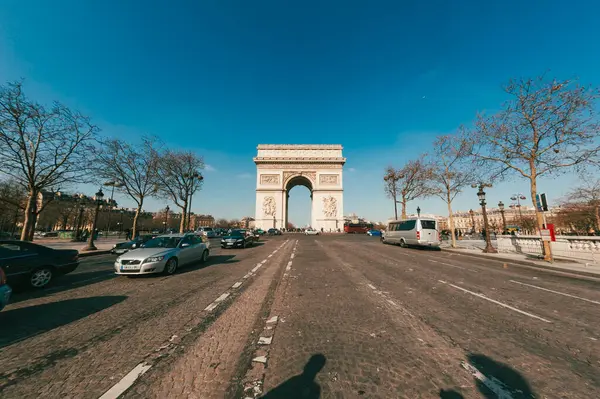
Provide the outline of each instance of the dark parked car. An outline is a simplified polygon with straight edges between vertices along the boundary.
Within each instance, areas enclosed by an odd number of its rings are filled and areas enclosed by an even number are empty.
[[[10,240],[0,240],[0,263],[6,274],[8,283],[14,287],[23,284],[27,285],[34,288],[42,288],[48,285],[56,276],[66,274],[75,270],[79,264],[79,254],[77,250],[60,250],[51,248],[25,241]]]
[[[222,237],[221,244],[221,248],[245,248],[248,246],[252,246],[254,242],[254,235],[248,235],[245,230],[233,230],[226,236]]]
[[[281,235],[282,233],[279,229],[273,228],[271,228],[267,230],[268,235]]]
[[[12,291],[10,286],[8,286],[6,276],[4,272],[2,267],[0,267],[0,310],[2,310],[8,303],[9,302]]]
[[[140,247],[147,242],[156,237],[156,235],[142,235],[133,240],[125,242],[115,244],[111,250],[111,253],[116,254],[123,254],[129,251]]]

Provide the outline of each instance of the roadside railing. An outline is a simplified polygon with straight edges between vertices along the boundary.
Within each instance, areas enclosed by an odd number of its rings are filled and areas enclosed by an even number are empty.
[[[555,242],[551,242],[552,255],[557,258],[567,258],[595,263],[600,263],[600,237],[596,236],[557,236]],[[543,256],[543,245],[540,236],[510,236],[506,235],[497,237],[497,247],[499,252],[506,252],[519,253],[536,256]]]

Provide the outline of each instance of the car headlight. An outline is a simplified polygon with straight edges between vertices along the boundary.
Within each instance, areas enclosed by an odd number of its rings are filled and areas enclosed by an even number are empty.
[[[163,260],[165,256],[156,256],[154,257],[150,257],[146,259],[145,259],[143,263],[151,263],[161,261]]]
[[[117,257],[116,260],[116,262],[120,262],[121,258],[119,257]]]
[[[114,243],[113,248],[116,248],[117,246],[117,244],[115,244]]]
[[[241,239],[239,239],[235,242],[242,242],[245,240]]]

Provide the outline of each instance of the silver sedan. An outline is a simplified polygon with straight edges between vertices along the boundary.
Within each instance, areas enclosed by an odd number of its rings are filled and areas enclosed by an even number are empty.
[[[118,257],[115,262],[114,266],[116,274],[123,275],[136,275],[157,273],[174,274],[179,266],[197,262],[207,262],[210,252],[210,244],[207,239],[198,236],[194,234],[172,234],[159,236],[147,242],[143,248],[132,250]]]

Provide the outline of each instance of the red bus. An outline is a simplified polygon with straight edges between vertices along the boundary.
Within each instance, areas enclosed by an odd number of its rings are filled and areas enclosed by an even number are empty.
[[[345,223],[344,226],[344,231],[345,233],[360,234],[365,234],[370,230],[373,228],[373,224],[365,223]]]

